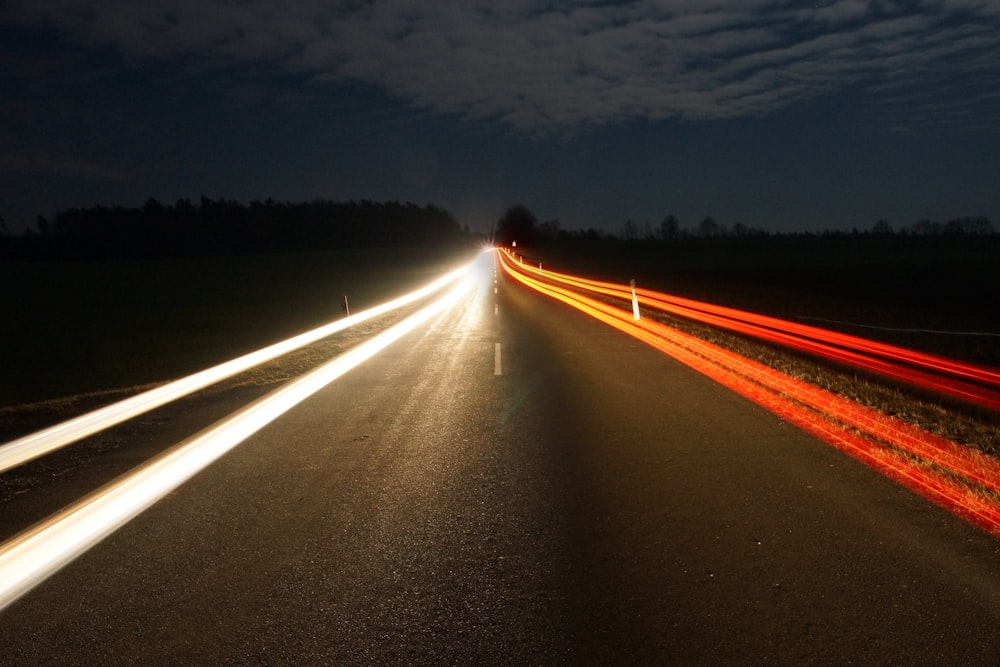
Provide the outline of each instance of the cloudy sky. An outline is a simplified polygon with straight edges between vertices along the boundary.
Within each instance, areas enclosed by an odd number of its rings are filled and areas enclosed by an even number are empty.
[[[325,0],[5,0],[0,7],[0,211],[13,230],[64,208],[99,204],[138,206],[151,196],[170,204],[178,198],[386,200],[438,203],[474,228],[485,229],[511,204],[525,204],[541,219],[558,218],[566,228],[619,228],[623,220],[655,223],[671,212],[688,228],[707,215],[774,231],[866,228],[881,217],[898,226],[923,218],[943,220],[962,215],[986,215],[1000,225],[1000,1],[996,0],[730,0],[638,0],[633,2]]]

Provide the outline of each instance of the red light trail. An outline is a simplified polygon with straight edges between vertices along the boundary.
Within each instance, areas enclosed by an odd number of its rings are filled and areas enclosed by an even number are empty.
[[[958,515],[1000,537],[1000,461],[788,375],[653,320],[634,320],[631,313],[560,285],[624,299],[632,298],[629,287],[545,271],[544,280],[534,276],[538,271],[520,266],[502,251],[497,254],[506,273],[520,283],[574,307],[646,343],[693,368]],[[864,369],[875,367],[927,389],[942,385],[955,397],[954,387],[968,384],[958,380],[931,383],[926,372],[894,366],[892,362],[867,357],[867,352],[996,385],[1000,379],[998,372],[833,332],[639,289],[635,290],[642,304],[691,318],[779,342],[848,363],[856,359]],[[972,384],[962,390],[974,398],[973,403],[1000,410],[998,393]]]
[[[639,302],[643,306],[767,341],[859,368],[942,395],[1000,412],[1000,371],[803,324],[637,288],[635,292]],[[631,298],[631,287],[567,275],[545,270],[546,280],[595,293],[627,300]]]

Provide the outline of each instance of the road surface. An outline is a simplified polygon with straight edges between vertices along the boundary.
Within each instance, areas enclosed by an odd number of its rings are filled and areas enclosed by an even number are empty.
[[[538,664],[1000,664],[1000,542],[640,342],[499,277],[496,289],[486,255],[476,294],[299,405],[0,614],[0,661],[4,664]],[[13,522],[42,503],[17,497],[2,511]]]

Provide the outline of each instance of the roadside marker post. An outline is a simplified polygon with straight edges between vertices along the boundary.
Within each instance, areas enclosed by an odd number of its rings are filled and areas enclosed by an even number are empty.
[[[349,306],[348,299],[347,295],[341,295],[341,307],[342,311],[345,316],[350,316]]]
[[[640,316],[638,303],[636,294],[635,289],[635,280],[634,278],[630,280],[631,293],[632,297],[632,305],[633,317],[635,321],[640,320]]]

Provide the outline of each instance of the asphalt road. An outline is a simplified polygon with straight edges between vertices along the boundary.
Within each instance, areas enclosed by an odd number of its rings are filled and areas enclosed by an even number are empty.
[[[484,272],[478,293],[295,408],[0,614],[0,664],[470,664],[873,664],[1000,665],[1000,542],[685,367],[626,336],[501,278],[494,295],[491,272]]]

